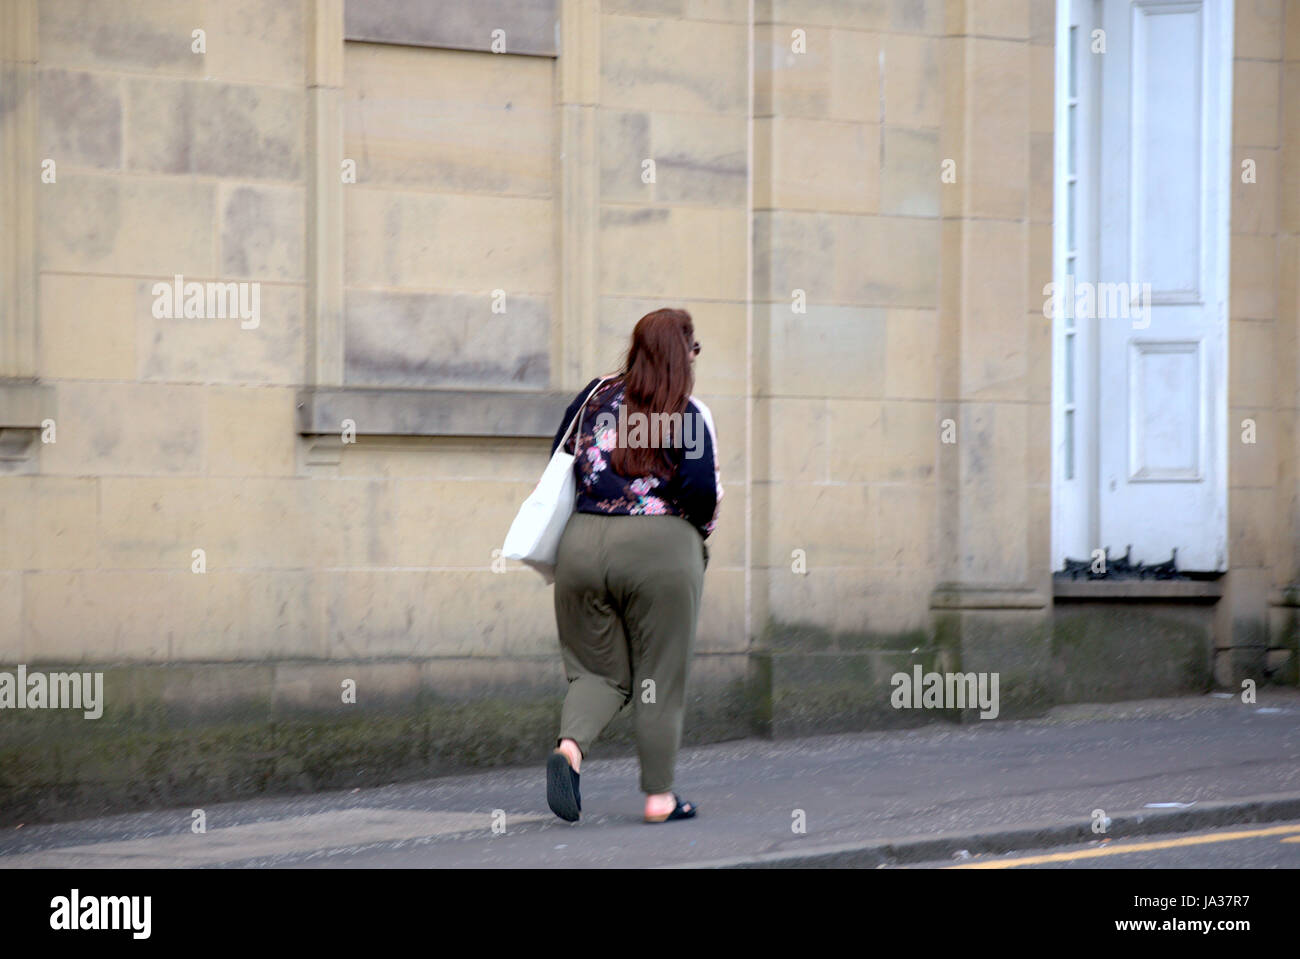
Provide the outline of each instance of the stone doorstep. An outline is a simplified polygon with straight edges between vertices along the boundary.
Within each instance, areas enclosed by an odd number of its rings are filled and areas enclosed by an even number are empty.
[[[1056,579],[1051,586],[1055,601],[1077,602],[1090,601],[1123,601],[1152,602],[1183,601],[1198,603],[1215,603],[1224,595],[1223,580],[1076,580]]]

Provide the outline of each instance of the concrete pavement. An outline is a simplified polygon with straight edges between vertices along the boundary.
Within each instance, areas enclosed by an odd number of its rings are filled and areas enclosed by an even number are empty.
[[[1300,690],[1268,690],[1253,705],[1223,695],[1056,708],[1043,719],[933,725],[913,730],[835,735],[783,741],[742,740],[682,751],[678,768],[678,791],[701,807],[697,820],[652,826],[642,823],[635,760],[590,758],[582,768],[583,819],[570,826],[548,813],[544,793],[543,757],[534,765],[363,790],[212,805],[203,809],[205,832],[194,832],[192,808],[5,829],[0,839],[0,868],[284,866],[315,867],[624,867],[727,865],[870,865],[943,859],[962,848],[975,852],[1049,848],[1092,838],[1091,823],[1105,821],[1111,837],[1300,818]]]

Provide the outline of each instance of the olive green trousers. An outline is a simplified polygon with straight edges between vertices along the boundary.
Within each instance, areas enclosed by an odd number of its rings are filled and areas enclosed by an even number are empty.
[[[557,625],[568,684],[558,739],[573,739],[584,754],[622,707],[632,700],[643,792],[664,793],[673,790],[675,764],[682,733],[690,659],[693,653],[707,554],[703,539],[692,525],[681,517],[664,515],[608,515],[576,513],[569,520],[559,544],[555,574],[554,601]]]

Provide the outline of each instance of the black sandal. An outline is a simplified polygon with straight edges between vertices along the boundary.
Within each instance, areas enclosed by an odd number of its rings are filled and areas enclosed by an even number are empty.
[[[675,807],[671,812],[659,817],[645,816],[646,823],[658,823],[676,820],[693,818],[696,814],[697,808],[693,802],[684,801],[674,793]]]
[[[568,758],[557,748],[550,756],[547,763],[547,798],[550,809],[559,817],[569,822],[578,821],[581,810],[579,785],[580,774],[573,769]]]

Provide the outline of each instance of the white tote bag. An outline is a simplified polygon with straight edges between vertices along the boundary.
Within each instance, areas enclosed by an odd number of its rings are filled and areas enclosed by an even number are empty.
[[[580,436],[583,412],[592,395],[609,377],[600,380],[582,402],[536,487],[521,506],[506,537],[501,553],[505,558],[521,562],[537,570],[548,584],[553,582],[559,542],[575,506],[576,486],[574,471],[574,455],[565,452],[564,448],[576,422]]]

